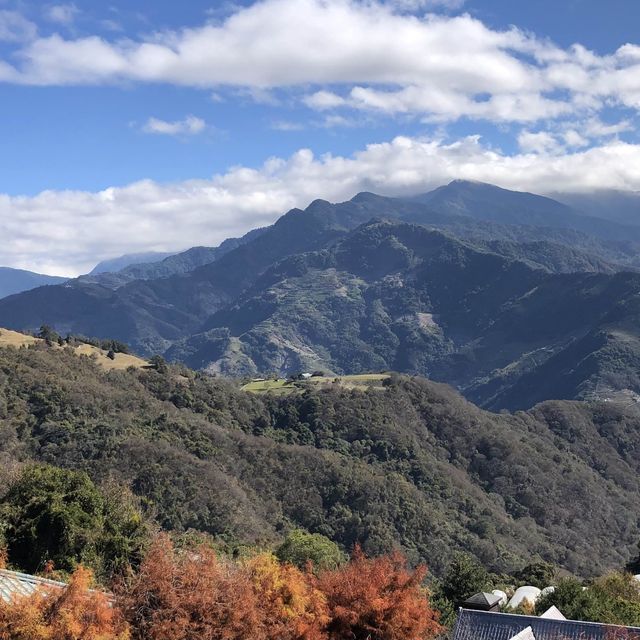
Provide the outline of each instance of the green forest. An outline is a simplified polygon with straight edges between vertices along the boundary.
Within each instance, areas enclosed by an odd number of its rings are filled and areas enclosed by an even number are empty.
[[[42,341],[31,346],[0,348],[0,547],[10,568],[69,580],[84,566],[107,588],[123,577],[139,575],[164,531],[176,549],[205,548],[246,571],[243,559],[266,553],[284,563],[329,579],[356,552],[386,562],[400,552],[410,567],[428,566],[426,585],[434,613],[432,633],[450,627],[460,602],[480,589],[513,589],[522,584],[558,584],[558,589],[537,606],[554,604],[584,619],[640,625],[640,587],[623,568],[637,573],[640,500],[637,457],[640,415],[634,406],[566,401],[546,402],[527,412],[497,414],[478,409],[449,387],[420,378],[390,374],[369,387],[297,380],[288,394],[247,392],[242,381],[215,377],[156,359],[146,368],[106,370],[92,357]]]

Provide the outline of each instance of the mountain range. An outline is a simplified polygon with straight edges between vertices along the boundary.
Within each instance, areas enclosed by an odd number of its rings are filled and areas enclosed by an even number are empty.
[[[42,286],[53,285],[59,284],[65,282],[67,278],[55,276],[51,276],[35,273],[30,271],[5,267],[0,267],[0,298],[5,297]]]
[[[117,273],[88,275],[57,286],[42,287],[0,300],[0,326],[16,329],[34,329],[45,323],[65,332],[120,339],[145,356],[156,353],[207,371],[241,376],[318,369],[334,374],[386,370],[420,374],[456,386],[472,401],[490,409],[523,409],[550,398],[603,398],[640,392],[640,308],[640,226],[586,214],[550,198],[507,190],[481,183],[457,181],[416,198],[388,198],[365,192],[339,205],[316,199],[306,210],[292,209],[274,224],[213,248],[195,248],[152,263],[132,265]]]

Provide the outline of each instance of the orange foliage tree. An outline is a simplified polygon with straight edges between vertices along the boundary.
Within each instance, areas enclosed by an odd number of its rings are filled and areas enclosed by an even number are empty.
[[[442,631],[438,613],[430,606],[428,592],[421,584],[427,572],[424,566],[412,571],[408,569],[404,557],[397,552],[377,558],[366,558],[360,548],[356,548],[350,562],[337,570],[325,572],[319,577],[318,586],[327,598],[329,621],[327,628],[329,640],[423,640],[434,637]]]
[[[256,600],[261,619],[262,632],[259,636],[269,640],[322,640],[327,637],[324,628],[329,621],[325,596],[315,586],[313,577],[288,564],[280,564],[275,556],[267,553],[258,555],[250,559],[245,565],[254,587]]]
[[[64,588],[54,587],[38,591],[29,596],[16,597],[9,604],[0,599],[0,640],[129,640],[128,627],[117,608],[113,607],[105,593],[89,590],[93,575],[90,571],[79,566],[72,575],[68,585]]]
[[[132,640],[293,640],[428,640],[442,631],[437,614],[429,605],[428,591],[421,585],[427,569],[421,567],[412,572],[400,554],[369,559],[357,548],[349,565],[315,575],[310,571],[304,572],[289,564],[281,564],[273,554],[259,554],[241,562],[233,562],[218,558],[213,550],[203,545],[189,550],[175,550],[168,536],[161,535],[154,541],[138,573],[119,589],[118,603],[130,625]]]
[[[247,575],[232,564],[220,561],[212,550],[203,546],[191,551],[177,552],[166,534],[155,539],[135,578],[120,589],[119,603],[131,626],[131,632],[133,640],[238,640],[255,637],[254,629],[261,627],[253,586]]]

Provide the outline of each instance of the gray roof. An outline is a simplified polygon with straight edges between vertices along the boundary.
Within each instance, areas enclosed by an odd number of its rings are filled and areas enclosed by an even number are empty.
[[[482,592],[476,594],[465,600],[464,604],[469,605],[489,606],[490,607],[494,606],[500,603],[502,597],[491,593]]]
[[[611,638],[619,637],[621,632],[629,633],[623,636],[629,640],[640,640],[640,627],[623,627],[596,623],[576,621],[547,619],[533,616],[526,616],[464,609],[460,609],[457,621],[454,629],[453,640],[509,640],[530,626],[537,640],[607,640]]]
[[[17,596],[29,596],[39,589],[66,587],[65,583],[55,581],[17,572],[6,570],[0,570],[0,598],[6,602],[10,602]]]

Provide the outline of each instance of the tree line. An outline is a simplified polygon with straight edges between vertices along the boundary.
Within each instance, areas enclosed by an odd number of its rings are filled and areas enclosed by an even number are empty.
[[[424,564],[411,565],[399,550],[369,558],[357,544],[348,555],[332,540],[294,527],[277,546],[239,545],[196,531],[164,532],[142,512],[139,500],[126,490],[110,482],[98,488],[85,473],[42,464],[17,468],[8,480],[9,488],[0,501],[0,565],[69,582],[66,589],[0,603],[0,639],[7,640],[163,640],[201,637],[224,640],[247,638],[306,640],[424,640],[441,635],[454,624],[457,608],[473,594],[498,588],[510,592],[522,584],[557,588],[536,603],[525,603],[514,612],[538,615],[554,604],[569,618],[640,627],[640,583],[631,575],[640,565],[640,556],[633,559],[626,568],[584,582],[546,562],[534,561],[511,575],[492,573],[469,554],[457,553],[440,578],[430,575]]]

